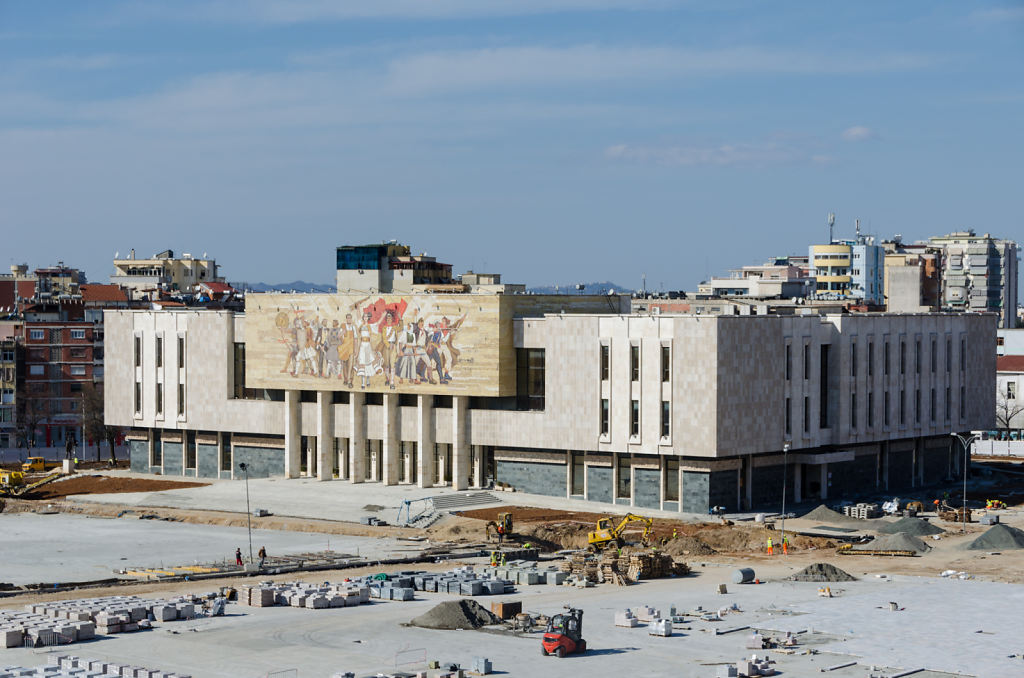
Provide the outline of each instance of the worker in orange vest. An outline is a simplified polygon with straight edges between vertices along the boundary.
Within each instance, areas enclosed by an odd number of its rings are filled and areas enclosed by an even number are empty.
[[[767,555],[770,555],[769,556],[773,555],[773,545],[772,538],[768,536],[767,541]]]
[[[782,541],[782,545],[783,553],[784,555],[788,555],[788,537],[783,536]]]

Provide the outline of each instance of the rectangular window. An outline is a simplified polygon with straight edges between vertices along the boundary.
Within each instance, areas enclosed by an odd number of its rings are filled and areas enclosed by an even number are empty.
[[[874,396],[873,392],[869,392],[867,396],[867,427],[871,429],[874,425]]]
[[[679,501],[679,460],[668,458],[665,463],[665,501]]]
[[[915,373],[920,375],[921,371],[921,363],[922,365],[921,357],[922,343],[920,339],[915,339]]]
[[[232,471],[232,465],[231,438],[231,433],[221,433],[220,436],[221,445],[220,454],[220,471]]]
[[[618,475],[617,493],[616,494],[617,498],[631,498],[631,468],[629,455],[618,455],[617,461]]]
[[[951,388],[947,384],[945,392],[945,421],[948,422],[951,418]]]
[[[810,432],[810,416],[809,397],[805,396],[803,400],[803,430],[805,434]]]
[[[141,382],[135,382],[134,395],[134,410],[136,414],[141,414],[142,410],[142,386]]]
[[[601,399],[601,422],[600,435],[608,435],[610,432],[610,404],[608,399]]]
[[[906,345],[905,341],[901,340],[900,343],[899,366],[899,374],[904,375],[906,372]]]
[[[545,349],[531,348],[517,349],[517,405],[520,410],[543,411],[545,407]]]
[[[69,386],[71,393],[81,393],[83,389],[82,387],[82,383],[71,383]]]
[[[785,379],[790,382],[792,373],[792,345],[787,344],[785,348]]]
[[[930,345],[931,346],[930,357],[930,367],[933,374],[937,372],[937,341],[933,338]]]
[[[636,345],[630,345],[630,367],[631,381],[635,382],[639,381],[640,373],[640,347]]]
[[[936,392],[934,388],[930,388],[930,399],[929,404],[930,420],[935,423],[936,419]]]
[[[29,374],[33,376],[43,376],[45,373],[45,365],[29,365]]]
[[[45,335],[44,330],[40,329],[31,329],[29,335],[31,340],[35,340],[40,341],[44,339]]]
[[[581,452],[572,452],[572,474],[571,495],[582,496],[585,492],[585,475],[586,471],[585,462],[585,455]]]
[[[140,336],[134,336],[134,363],[135,367],[141,367],[142,363],[142,342]]]
[[[891,402],[890,393],[888,390],[884,392],[884,399],[883,403],[884,407],[883,414],[883,422],[885,427],[890,426],[890,418]]]
[[[640,435],[640,401],[634,398],[631,402],[631,422],[630,435],[634,437]]]
[[[964,372],[966,368],[966,340],[963,338],[961,338],[960,347],[960,373]]]
[[[162,441],[159,431],[154,430],[153,434],[151,466],[162,466]]]
[[[961,385],[960,388],[959,416],[962,421],[966,415],[966,391],[965,386]]]
[[[803,349],[803,379],[808,381],[810,370],[810,348],[809,344],[804,344]]]
[[[1006,397],[1011,400],[1016,398],[1016,383],[1009,380],[1006,384]]]
[[[71,339],[77,339],[81,340],[86,338],[85,335],[85,329],[71,329],[70,332]]]
[[[70,365],[70,376],[86,376],[86,365]]]
[[[867,370],[867,374],[869,377],[873,376],[874,350],[873,342],[869,341],[868,344]]]
[[[668,438],[671,433],[671,410],[669,401],[662,401],[661,406],[661,436],[664,438]]]
[[[791,398],[786,396],[785,401],[785,417],[784,424],[785,432],[787,436],[791,435],[792,428],[791,423]]]
[[[850,425],[852,429],[857,429],[857,396],[856,392],[851,394]]]
[[[915,390],[915,424],[921,424],[921,392],[919,388]]]
[[[61,329],[57,328],[51,328],[49,331],[49,343],[53,344],[57,344],[61,343]]]
[[[600,350],[600,371],[602,381],[608,381],[610,377],[610,345],[601,345]]]
[[[83,359],[87,357],[87,349],[84,347],[78,347],[69,349],[69,354],[70,358],[75,359]]]
[[[155,392],[155,407],[157,415],[163,415],[163,384],[157,382]]]
[[[185,340],[184,336],[179,335],[177,338],[177,364],[179,369],[183,369],[185,366]]]
[[[262,390],[248,388],[246,381],[246,358],[245,343],[241,342],[235,342],[233,346],[233,398],[238,399],[262,399],[263,395]]]
[[[946,344],[945,365],[947,374],[951,372],[952,354],[952,343],[951,338],[947,337],[946,340]]]
[[[156,368],[163,368],[163,338],[159,336],[155,338],[155,352]]]
[[[890,344],[887,340],[884,344],[883,359],[884,364],[883,367],[883,372],[886,377],[890,374]]]
[[[899,425],[904,426],[906,422],[906,404],[905,391],[901,389],[899,395]]]
[[[830,390],[829,373],[830,345],[824,343],[820,348],[819,383],[819,428],[825,429],[830,427],[829,412],[830,408],[829,401]]]
[[[196,469],[196,447],[195,432],[191,431],[186,431],[184,434],[186,438],[185,449],[185,469]]]
[[[856,342],[851,342],[850,349],[850,377],[857,377],[857,361]]]
[[[662,383],[666,383],[670,382],[671,372],[671,356],[670,347],[664,344],[661,348],[661,379]]]
[[[179,383],[177,387],[177,416],[184,416],[185,412],[185,384]]]

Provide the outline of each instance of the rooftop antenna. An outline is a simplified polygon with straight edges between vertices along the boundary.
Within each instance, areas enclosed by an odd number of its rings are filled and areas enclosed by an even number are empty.
[[[827,220],[829,228],[829,244],[832,244],[834,240],[833,235],[833,230],[835,222],[835,213],[829,212]]]
[[[859,218],[855,220],[855,230],[857,242],[859,243],[861,238],[860,222]]]
[[[645,297],[646,295],[646,273],[642,273],[642,286]]]

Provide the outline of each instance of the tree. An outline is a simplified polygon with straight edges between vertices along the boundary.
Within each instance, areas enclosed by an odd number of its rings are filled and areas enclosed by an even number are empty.
[[[16,397],[16,406],[17,418],[16,435],[26,448],[30,449],[35,446],[35,434],[41,422],[45,420],[48,415],[45,400],[35,397],[34,393],[30,392],[23,383],[18,390]]]
[[[997,427],[1003,430],[1008,430],[1012,428],[1016,428],[1014,421],[1016,417],[1024,412],[1024,404],[1019,400],[1011,396],[1009,390],[998,392],[996,407],[996,417]]]
[[[85,383],[82,392],[83,405],[82,409],[84,438],[83,445],[90,441],[96,445],[96,462],[100,461],[102,441],[106,438],[106,427],[104,421],[104,402],[102,393],[94,383]]]
[[[105,433],[110,450],[110,460],[112,465],[116,464],[116,442],[121,434],[121,428],[114,426],[105,426]]]

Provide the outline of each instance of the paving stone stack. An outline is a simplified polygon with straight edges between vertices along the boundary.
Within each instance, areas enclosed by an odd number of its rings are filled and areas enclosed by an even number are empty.
[[[600,581],[600,566],[596,557],[591,554],[580,552],[574,554],[562,563],[562,569],[570,575],[570,579],[577,581],[581,580],[595,583]]]
[[[152,678],[192,678],[188,675],[139,666],[123,664],[85,658],[75,656],[54,654],[49,656],[47,665],[28,668],[17,666],[0,667],[0,678],[30,677],[63,678],[104,678],[117,676],[135,678],[139,677]]]
[[[92,630],[86,625],[78,627],[77,640],[89,639],[95,633],[103,635],[136,631],[149,628],[152,621],[162,622],[195,618],[197,605],[201,604],[203,597],[187,595],[166,599],[145,599],[134,596],[116,596],[29,604],[25,606],[26,612],[49,619],[52,623],[57,620],[75,624],[93,623]],[[55,628],[58,633],[67,634]],[[68,627],[66,623],[61,628]]]
[[[854,505],[843,506],[843,511],[846,516],[861,519],[872,519],[880,516],[879,509],[879,505],[875,503],[862,503]]]
[[[642,579],[651,579],[688,574],[691,569],[684,563],[678,563],[673,560],[672,556],[658,552],[630,553],[627,574],[628,579],[632,581],[638,581]],[[621,568],[621,558],[619,566]]]
[[[238,604],[256,607],[285,606],[298,607],[309,609],[321,609],[356,606],[370,601],[371,593],[370,587],[353,582],[313,584],[301,582],[283,583],[264,582],[254,586],[245,586],[239,591]]]

